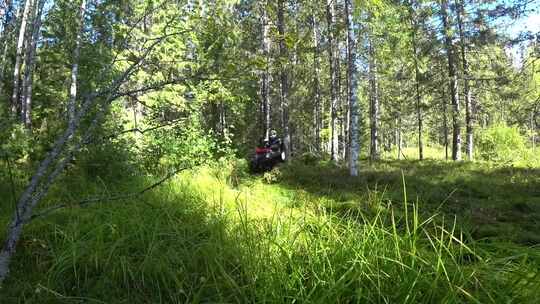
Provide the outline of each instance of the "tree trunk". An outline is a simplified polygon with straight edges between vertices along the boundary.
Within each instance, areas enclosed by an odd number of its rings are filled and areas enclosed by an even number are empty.
[[[132,96],[130,96],[129,99],[131,101],[131,105],[133,114],[133,133],[134,137],[138,138],[139,134],[140,136],[139,129],[139,123],[138,114],[138,104],[136,98]]]
[[[416,106],[417,117],[418,133],[418,144],[419,160],[423,160],[424,157],[423,152],[423,119],[421,98],[420,83],[420,76],[418,60],[417,33],[418,26],[417,24],[415,12],[415,2],[411,0],[411,6],[410,8],[411,12],[410,16],[412,28],[412,40],[413,54],[415,70],[415,84]]]
[[[37,45],[40,35],[42,20],[42,16],[45,0],[39,0],[35,9],[34,19],[33,21],[31,38],[28,40],[27,45],[25,61],[25,67],[23,83],[23,94],[21,100],[21,118],[27,130],[31,130],[32,124],[32,105],[33,83],[33,78],[35,62],[36,59]]]
[[[268,18],[266,6],[266,2],[265,1],[261,9],[262,44],[263,55],[265,62],[265,66],[261,76],[261,99],[263,119],[265,138],[268,139],[271,126],[271,116],[270,89],[270,77],[269,73],[270,57],[270,42],[269,31]]]
[[[0,41],[3,37],[5,21],[7,16],[7,9],[9,4],[8,4],[6,0],[4,3],[4,0],[1,4],[0,2]]]
[[[471,92],[469,82],[469,76],[470,78],[468,63],[466,56],[466,45],[462,18],[464,17],[464,5],[463,0],[456,0],[458,29],[460,37],[460,47],[462,63],[463,73],[464,95],[465,99],[466,121],[466,151],[469,162],[473,160],[473,152],[474,147],[473,138],[473,124],[472,111]]]
[[[101,120],[107,109],[114,100],[129,95],[129,92],[121,92],[120,88],[134,75],[145,62],[148,56],[164,38],[160,37],[147,47],[141,56],[136,60],[108,85],[86,96],[85,100],[77,114],[74,123],[67,126],[66,130],[58,136],[51,149],[40,163],[18,201],[15,212],[13,214],[4,239],[4,243],[0,252],[0,288],[8,274],[11,260],[16,250],[16,246],[20,239],[24,225],[30,221],[35,208],[47,193],[55,180],[63,171],[71,160],[74,153],[78,152],[83,145],[87,144]],[[81,121],[89,117],[91,122],[89,127],[85,128],[80,137],[75,137],[74,134],[79,131]],[[177,84],[177,80],[158,86],[161,88],[168,84]],[[143,91],[150,91],[158,88],[148,87]],[[91,116],[86,114],[92,113],[96,109],[98,113]]]
[[[340,159],[344,160],[348,159],[347,155],[349,151],[349,139],[346,137],[349,118],[348,110],[349,106],[349,94],[350,86],[347,74],[348,64],[348,44],[347,46],[348,33],[345,31],[345,38],[343,43],[338,43],[337,58],[338,73],[339,77],[338,85],[339,95],[338,112],[339,132],[338,139],[339,155]],[[345,75],[342,75],[340,66],[341,68],[342,61],[345,66]],[[344,54],[343,60],[340,54]]]
[[[397,125],[397,146],[398,160],[401,160],[403,152],[402,151],[402,142],[403,144],[402,135],[402,121],[401,114],[402,113],[398,112]]]
[[[226,123],[226,109],[225,104],[222,99],[219,103],[218,111],[219,115],[219,128],[218,128],[221,139],[224,140],[226,139],[226,128],[227,130]]]
[[[9,42],[12,38],[13,33],[13,29],[15,26],[15,22],[9,18],[9,17],[13,9],[12,1],[8,0],[5,4],[3,15],[3,19],[1,20],[2,28],[0,34],[0,44],[2,51],[0,61],[0,95],[2,94],[3,88],[3,84],[5,67],[6,59],[8,54]],[[15,15],[18,15],[19,9]]]
[[[449,88],[452,106],[452,122],[453,126],[452,143],[452,159],[455,161],[461,161],[461,133],[460,108],[458,92],[457,78],[455,65],[454,61],[452,39],[451,30],[448,18],[448,0],[441,0],[441,12],[443,23],[446,50],[448,62]]]
[[[333,111],[335,116],[334,123],[335,132],[334,133],[334,137],[335,156],[336,160],[341,159],[342,146],[343,142],[342,134],[343,126],[343,119],[342,115],[343,111],[343,104],[342,100],[343,96],[342,91],[341,57],[340,53],[341,47],[339,32],[336,33],[335,46],[334,55],[335,53],[335,62],[336,84],[336,105]],[[334,7],[334,14],[336,10]]]
[[[356,53],[356,42],[354,16],[354,8],[352,0],[346,0],[345,7],[345,11],[347,27],[347,50],[348,68],[347,73],[348,77],[348,95],[350,119],[350,126],[349,133],[350,139],[349,150],[349,168],[351,176],[358,176],[358,167],[357,167],[360,149],[358,137],[359,129],[358,123],[359,119],[357,88],[358,84],[358,70],[356,66],[357,62]]]
[[[278,0],[278,24],[277,24],[279,36],[280,71],[281,91],[281,116],[283,135],[283,140],[285,148],[286,159],[290,159],[291,147],[291,142],[289,126],[289,116],[288,93],[289,95],[288,84],[287,65],[285,62],[287,59],[287,47],[285,43],[285,31],[284,8],[284,0]]]
[[[70,79],[69,99],[67,104],[68,110],[68,120],[69,124],[73,123],[76,115],[77,107],[76,103],[77,97],[77,93],[78,89],[77,87],[79,67],[80,52],[82,39],[82,35],[84,24],[85,13],[86,7],[86,0],[82,0],[80,6],[78,14],[77,27],[75,42],[75,47],[73,51],[72,63]]]
[[[416,108],[417,112],[418,132],[418,144],[419,160],[423,160],[424,159],[423,148],[423,118],[421,102],[420,90],[420,86],[418,81],[418,77],[417,75],[416,86]]]
[[[315,94],[314,98],[315,102],[314,113],[315,139],[315,143],[316,151],[319,152],[321,151],[321,144],[320,140],[321,124],[322,119],[321,114],[321,99],[320,76],[320,61],[319,63],[320,51],[319,39],[318,26],[317,19],[315,14],[312,15],[313,38],[314,52],[313,56],[314,66],[314,86]]]
[[[7,33],[8,17],[11,11],[12,6],[11,4],[11,0],[5,0],[7,1],[2,1],[0,4],[0,41],[5,42],[6,39],[4,39]]]
[[[370,150],[370,156],[372,160],[376,160],[380,159],[379,131],[378,129],[379,123],[380,108],[378,87],[377,72],[377,62],[375,56],[375,52],[372,39],[370,37],[369,44],[369,67],[370,89],[370,127],[371,131]]]
[[[351,120],[351,111],[349,99],[349,93],[351,84],[347,75],[346,80],[347,78],[345,90],[347,98],[346,108],[343,114],[343,119],[345,120],[344,129],[342,134],[344,141],[344,145],[343,158],[346,160],[350,160],[350,150],[351,140],[350,136]],[[348,46],[346,52],[348,56]],[[348,65],[348,58],[347,56],[347,63]]]
[[[3,94],[3,84],[5,68],[6,60],[8,54],[9,44],[5,40],[3,47],[2,56],[0,60],[0,94]],[[11,101],[8,101],[8,107],[10,102]]]
[[[289,157],[291,152],[295,150],[294,134],[299,134],[297,144],[301,144],[302,138],[301,134],[306,134],[301,130],[304,128],[304,124],[300,124],[295,121],[290,122],[289,105],[291,104],[298,104],[300,99],[302,98],[298,93],[298,89],[300,82],[295,82],[298,78],[296,73],[297,71],[297,67],[305,65],[304,58],[301,54],[298,43],[295,43],[292,49],[287,51],[291,53],[288,57],[292,57],[291,64],[286,70],[287,72],[287,94],[288,98],[287,105],[287,134],[285,138],[288,142]],[[299,0],[294,0],[290,2],[286,0],[285,1],[291,8],[289,13],[293,16],[299,16],[300,14]],[[295,33],[300,33],[300,23],[299,18],[293,18],[294,27],[288,31]],[[287,24],[284,20],[284,26]]]
[[[27,35],[27,24],[29,16],[32,10],[33,2],[32,0],[26,0],[24,5],[24,9],[22,14],[21,23],[19,29],[19,34],[17,42],[15,62],[13,76],[13,91],[11,101],[11,111],[13,117],[17,117],[17,115],[19,104],[19,96],[21,71],[21,67],[23,59],[23,53]]]
[[[331,158],[331,160],[337,161],[337,155],[336,151],[337,147],[335,144],[336,132],[336,116],[337,94],[336,87],[337,87],[335,59],[334,44],[334,27],[335,21],[333,4],[333,0],[327,0],[326,12],[328,29],[328,54],[329,58],[330,78],[330,99],[331,97],[330,106],[330,129],[331,133],[329,139]]]
[[[443,121],[443,130],[445,153],[445,159],[448,160],[449,158],[449,143],[448,138],[449,132],[448,127],[447,106],[447,98],[446,93],[444,87],[442,89],[442,101]]]

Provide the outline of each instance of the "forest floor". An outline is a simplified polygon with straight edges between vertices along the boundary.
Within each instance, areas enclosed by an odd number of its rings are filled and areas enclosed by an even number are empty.
[[[13,262],[11,275],[0,292],[0,303],[183,303],[187,302],[358,303],[537,303],[540,291],[540,168],[497,167],[486,163],[427,161],[382,161],[372,165],[362,161],[360,177],[349,178],[347,169],[326,162],[294,163],[263,175],[251,176],[245,170],[245,162],[230,161],[185,172],[152,191],[134,198],[63,209],[34,220],[28,225]],[[131,193],[144,188],[160,177],[141,177],[126,170],[115,170],[100,178],[79,168],[70,172],[54,189],[42,208],[97,195],[110,197],[120,193]],[[8,199],[0,210],[0,224],[5,227],[12,209]],[[2,180],[1,193],[10,193],[8,180]]]

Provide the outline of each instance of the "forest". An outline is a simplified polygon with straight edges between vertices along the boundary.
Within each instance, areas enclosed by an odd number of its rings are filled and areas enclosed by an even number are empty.
[[[539,303],[540,291],[540,2],[529,0],[0,0],[0,303]]]

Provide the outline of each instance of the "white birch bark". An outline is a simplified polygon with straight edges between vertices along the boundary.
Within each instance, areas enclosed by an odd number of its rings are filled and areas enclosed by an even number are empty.
[[[419,58],[417,43],[417,32],[418,28],[416,12],[416,2],[413,0],[410,5],[410,20],[412,28],[411,31],[411,39],[414,63],[415,75],[415,90],[417,119],[418,137],[418,146],[419,160],[423,160],[424,156],[423,149],[424,151],[423,142],[423,125],[422,100],[420,84]]]
[[[370,125],[371,133],[370,156],[372,160],[378,160],[380,157],[380,149],[379,126],[380,106],[379,99],[377,69],[377,65],[376,56],[373,44],[372,38],[369,38],[369,63],[370,85]]]
[[[77,87],[79,68],[79,63],[82,34],[84,22],[86,6],[86,0],[82,0],[80,6],[78,14],[77,32],[76,37],[75,43],[75,47],[73,51],[72,64],[70,78],[69,99],[67,104],[68,110],[68,121],[70,125],[74,122],[77,106],[76,107],[77,93]]]
[[[263,119],[265,135],[265,138],[268,138],[271,127],[271,113],[270,90],[270,71],[269,73],[270,65],[270,37],[269,20],[267,10],[267,3],[268,2],[264,1],[261,8],[261,16],[262,38],[262,47],[265,65],[261,78],[261,98],[263,114]]]
[[[288,51],[285,42],[285,37],[284,0],[278,0],[278,24],[277,24],[279,36],[279,44],[280,66],[281,72],[280,70],[281,103],[281,118],[283,134],[283,141],[285,149],[285,159],[289,160],[291,153],[291,140],[289,126],[289,94],[288,71],[286,61],[287,61]]]
[[[6,34],[6,32],[8,16],[11,6],[11,2],[12,1],[9,0],[5,1],[1,1],[0,4],[0,41],[2,41]]]
[[[109,86],[86,97],[85,101],[76,115],[73,124],[69,124],[67,128],[58,138],[55,142],[52,149],[40,163],[36,171],[25,190],[20,197],[8,228],[3,246],[0,252],[0,288],[8,274],[11,260],[16,250],[16,246],[21,236],[24,226],[31,218],[34,209],[39,203],[57,176],[65,169],[71,154],[76,153],[92,133],[93,127],[97,125],[99,120],[99,114],[92,121],[91,127],[84,132],[83,139],[79,141],[76,145],[69,145],[70,142],[74,140],[74,134],[79,131],[81,120],[86,117],[92,107],[95,107],[99,100],[104,99],[102,104],[98,113],[103,113],[104,109],[115,99],[124,95],[119,92],[120,88],[144,62],[149,53],[165,38],[162,37],[157,39],[144,51],[139,60],[134,63],[128,68]]]
[[[315,100],[314,115],[315,137],[315,143],[316,151],[320,152],[321,149],[320,134],[322,127],[321,123],[322,119],[321,114],[321,98],[320,75],[320,53],[319,36],[318,25],[315,12],[312,16],[313,38],[314,54],[313,52],[314,70],[314,78]]]
[[[335,48],[334,52],[335,56],[334,58],[335,62],[335,72],[336,78],[335,82],[336,86],[335,90],[336,92],[336,103],[333,110],[334,117],[333,129],[334,127],[333,145],[335,148],[335,160],[338,161],[341,159],[342,146],[342,142],[340,139],[342,133],[343,127],[342,110],[343,106],[342,102],[343,94],[342,90],[341,59],[341,45],[339,29],[335,34],[335,42],[334,44]],[[334,0],[334,15],[337,15],[336,2]],[[337,19],[333,21],[337,23]]]
[[[4,3],[5,5],[3,14],[2,25],[2,29],[0,33],[0,40],[1,44],[0,44],[2,51],[0,61],[0,94],[2,94],[3,88],[3,83],[4,75],[6,60],[8,52],[9,45],[8,41],[12,38],[14,25],[13,27],[14,22],[9,20],[8,16],[11,12],[13,8],[13,3],[9,0]],[[19,15],[19,8],[15,16]],[[17,19],[17,17],[14,18]]]
[[[37,47],[37,43],[39,39],[42,21],[42,16],[45,0],[39,0],[35,9],[31,36],[27,43],[27,46],[25,60],[25,68],[23,82],[23,92],[21,100],[21,119],[27,130],[31,129],[32,123],[32,105],[33,83],[33,75],[36,57]]]
[[[351,176],[358,176],[358,161],[360,149],[358,137],[359,132],[359,128],[358,124],[359,120],[358,101],[357,91],[358,89],[358,74],[356,52],[356,41],[354,15],[353,17],[354,7],[352,0],[346,0],[345,7],[347,26],[347,39],[348,61],[348,76],[349,90],[348,94],[350,114],[350,132],[349,130],[350,137],[349,168]]]
[[[465,12],[463,0],[456,0],[457,14],[458,29],[460,38],[460,46],[462,63],[463,73],[463,82],[464,88],[463,88],[465,100],[465,107],[466,115],[465,119],[466,127],[466,153],[469,161],[473,161],[474,145],[473,136],[472,100],[472,97],[469,80],[470,76],[468,62],[466,55],[466,46],[463,20]]]
[[[452,143],[452,159],[455,161],[459,161],[462,159],[461,154],[461,129],[460,108],[458,92],[457,76],[453,53],[452,37],[448,14],[448,0],[441,0],[441,15],[443,23],[443,28],[445,40],[446,55],[448,62],[449,88],[452,107],[452,122],[453,126]]]
[[[17,43],[16,51],[16,55],[13,76],[13,91],[11,100],[12,106],[11,112],[14,117],[18,116],[17,115],[17,106],[19,102],[19,95],[21,71],[21,67],[23,59],[23,55],[28,20],[34,0],[26,0],[24,4],[24,8],[23,10]]]
[[[328,51],[330,74],[330,100],[329,104],[330,110],[330,123],[329,125],[331,133],[330,132],[329,145],[330,149],[331,159],[335,161],[337,158],[337,151],[336,153],[337,146],[335,145],[336,129],[336,116],[337,94],[336,88],[337,86],[334,45],[334,28],[335,22],[334,9],[334,5],[333,0],[327,0],[326,7],[327,24],[328,36]]]

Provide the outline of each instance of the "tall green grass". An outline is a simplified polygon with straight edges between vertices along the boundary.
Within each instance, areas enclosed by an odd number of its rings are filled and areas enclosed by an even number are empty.
[[[365,196],[366,200],[355,203],[372,207],[373,212],[334,212],[333,208],[319,208],[314,196],[303,193],[301,189],[284,188],[278,183],[268,185],[261,177],[244,177],[239,181],[221,166],[187,172],[153,192],[131,201],[98,204],[87,208],[72,208],[38,220],[29,225],[14,262],[12,274],[0,294],[0,303],[297,303],[535,303],[539,296],[538,251],[533,249],[512,252],[510,247],[478,244],[462,234],[453,220],[437,214],[427,218],[421,215],[420,206],[404,196],[399,211],[379,195]],[[145,180],[127,182],[121,187],[132,189],[143,185]]]
[[[511,166],[526,168],[536,168],[540,167],[540,148],[532,146],[527,146],[523,143],[518,146],[507,142],[505,148],[489,149],[482,150],[482,146],[477,148],[473,157],[475,162],[490,165],[496,165],[500,167]],[[382,158],[388,160],[396,160],[398,159],[411,161],[418,160],[419,156],[418,147],[403,147],[401,151],[401,157],[398,157],[398,150],[395,148],[382,152]],[[446,158],[446,152],[444,146],[434,145],[429,145],[423,147],[423,158],[429,160],[445,160],[452,161],[452,151],[450,146],[448,150],[448,158]],[[467,157],[463,151],[462,156],[463,160],[467,160]],[[496,157],[485,156],[493,154],[498,156]]]

